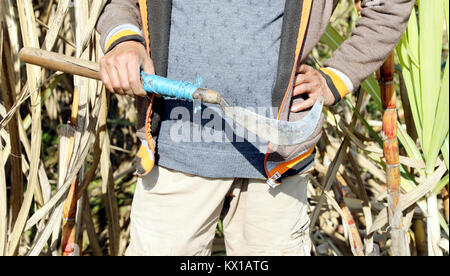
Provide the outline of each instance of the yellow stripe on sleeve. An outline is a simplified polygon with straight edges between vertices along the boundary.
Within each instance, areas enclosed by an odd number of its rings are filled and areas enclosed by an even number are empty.
[[[329,76],[333,82],[333,83],[341,96],[341,98],[345,97],[349,92],[348,88],[344,81],[334,72],[331,70],[327,68],[321,68],[320,70]]]
[[[108,50],[113,43],[119,39],[126,36],[136,35],[141,36],[138,32],[130,30],[122,30],[111,37],[107,42],[105,48],[105,50]]]

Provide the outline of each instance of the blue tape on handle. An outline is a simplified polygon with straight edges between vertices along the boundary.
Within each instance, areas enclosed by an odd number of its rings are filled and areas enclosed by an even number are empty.
[[[143,89],[148,92],[152,92],[160,95],[164,97],[174,97],[180,99],[185,99],[193,101],[193,95],[196,90],[201,86],[201,80],[199,79],[197,84],[193,84],[189,82],[181,81],[177,81],[166,78],[160,76],[148,74],[144,72],[141,72],[141,75],[144,82]]]

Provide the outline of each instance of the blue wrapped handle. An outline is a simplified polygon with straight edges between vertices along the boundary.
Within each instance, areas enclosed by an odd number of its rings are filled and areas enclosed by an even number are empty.
[[[141,74],[143,82],[143,88],[146,92],[155,93],[164,97],[171,97],[179,99],[184,99],[193,101],[193,95],[200,86],[200,81],[196,84],[184,81],[177,81],[166,78],[160,76],[148,74],[142,71]]]

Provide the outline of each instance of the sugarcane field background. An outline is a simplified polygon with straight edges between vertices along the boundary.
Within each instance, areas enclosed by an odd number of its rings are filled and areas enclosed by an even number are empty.
[[[96,22],[106,0],[0,0],[0,256],[75,255],[89,256],[123,255],[127,247],[130,233],[130,211],[136,181],[134,158],[140,144],[136,136],[136,110],[133,98],[111,94],[97,81],[52,71],[23,63],[17,58],[21,47],[39,48],[98,62],[103,54],[95,28]],[[443,0],[419,0],[416,4],[405,33],[397,47],[378,72],[369,77],[360,88],[335,106],[325,108],[326,121],[323,135],[318,145],[315,166],[309,175],[308,198],[313,246],[312,254],[316,256],[383,256],[416,255],[440,256],[449,254],[449,67],[448,63],[449,3]],[[342,0],[336,9],[326,33],[308,59],[308,63],[317,68],[348,38],[359,17],[360,2],[352,0]],[[213,250],[215,255],[225,255],[222,225],[219,220]]]

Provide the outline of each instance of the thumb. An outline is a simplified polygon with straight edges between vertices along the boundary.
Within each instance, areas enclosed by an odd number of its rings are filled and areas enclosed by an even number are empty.
[[[141,67],[144,72],[148,74],[155,75],[154,63],[153,62],[151,58],[146,54],[145,53],[143,59],[141,63]],[[141,85],[141,89],[142,95],[146,95],[147,93],[143,88]]]
[[[152,59],[147,55],[146,54],[142,62],[142,68],[145,73],[154,75],[155,73],[154,64]]]

